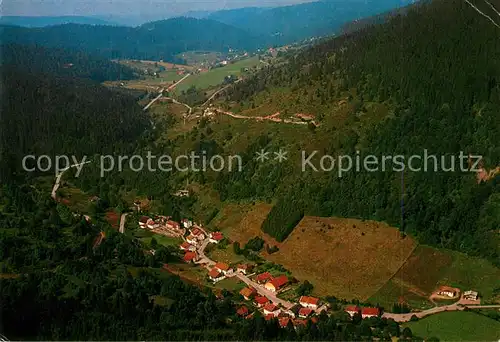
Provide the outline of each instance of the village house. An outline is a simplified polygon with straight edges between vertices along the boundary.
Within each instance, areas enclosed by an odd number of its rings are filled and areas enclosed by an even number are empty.
[[[272,303],[269,303],[265,305],[263,311],[264,315],[272,315],[275,317],[277,317],[281,311],[279,307],[276,305]]]
[[[221,272],[225,275],[231,274],[233,271],[233,269],[229,267],[230,266],[226,264],[221,262],[219,262],[215,264],[214,268],[218,269]]]
[[[153,230],[151,229],[155,229],[159,227],[160,225],[152,219],[148,219],[147,224],[147,228]]]
[[[310,308],[314,310],[315,310],[318,308],[319,300],[318,298],[307,296],[301,296],[299,300],[299,304],[303,306],[303,307]]]
[[[147,223],[150,218],[146,216],[142,216],[139,220],[139,224],[140,228],[145,229],[147,227]]]
[[[361,314],[362,318],[378,317],[380,314],[380,309],[378,308],[374,308],[369,307],[365,308],[362,308],[361,310]]]
[[[299,310],[298,315],[301,318],[306,318],[310,316],[313,312],[313,310],[309,308],[305,307],[304,307]]]
[[[169,219],[166,223],[166,227],[169,229],[175,229],[179,230],[180,228],[180,224],[178,222],[170,220]]]
[[[237,311],[237,315],[243,317],[247,316],[249,313],[249,311],[247,307],[245,306],[240,307]]]
[[[183,242],[180,246],[180,249],[186,251],[195,251],[196,247],[192,245],[187,242]]]
[[[198,256],[196,252],[188,251],[187,251],[184,256],[183,260],[188,263],[197,261],[198,260]]]
[[[356,306],[347,306],[344,311],[348,313],[352,318],[355,314],[360,313],[361,309],[360,307]]]
[[[215,233],[210,233],[210,237],[209,242],[218,244],[218,243],[224,239],[224,237],[222,233],[220,232],[213,232]]]
[[[478,300],[478,292],[470,290],[466,291],[465,291],[463,295],[463,298],[469,300],[474,300],[474,301]]]
[[[247,274],[248,271],[249,273],[252,268],[252,265],[245,264],[241,264],[237,266],[237,271],[243,274]]]
[[[184,228],[188,229],[192,227],[193,224],[192,221],[191,221],[187,219],[182,219],[181,222]]]
[[[213,281],[213,282],[217,282],[224,279],[225,277],[223,273],[221,272],[216,268],[211,268],[213,269],[209,271],[208,275],[209,279]]]
[[[190,230],[192,236],[193,236],[200,241],[204,240],[205,238],[205,236],[203,232],[200,228],[195,226],[194,228]]]
[[[279,319],[279,324],[281,328],[286,328],[288,325],[290,321],[290,318],[288,317],[282,317],[280,318]]]
[[[255,295],[254,302],[255,306],[257,306],[259,308],[263,307],[265,305],[269,302],[268,298],[264,296],[261,296],[257,295],[256,297]]]
[[[265,288],[270,291],[272,292],[276,292],[283,288],[288,282],[288,277],[285,275],[281,275],[273,279],[265,284]]]
[[[258,284],[262,284],[265,283],[273,278],[271,274],[269,272],[265,272],[256,276],[255,280]]]
[[[198,244],[198,239],[192,235],[190,235],[186,237],[186,240],[189,244],[196,245]]]
[[[255,289],[250,287],[246,287],[240,291],[240,294],[246,299],[244,300],[249,300],[257,293]]]
[[[459,292],[458,289],[446,286],[442,286],[438,289],[437,294],[441,296],[446,296],[452,298],[456,297],[457,296]]]

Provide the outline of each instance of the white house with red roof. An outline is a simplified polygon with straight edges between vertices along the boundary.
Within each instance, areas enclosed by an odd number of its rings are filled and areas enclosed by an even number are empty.
[[[281,275],[273,279],[265,284],[265,288],[270,291],[272,292],[276,292],[283,288],[288,282],[288,277],[285,275]]]
[[[262,307],[268,303],[269,303],[269,299],[267,297],[258,295],[254,297],[254,303],[258,308]]]
[[[319,304],[319,299],[314,297],[306,296],[301,296],[299,300],[299,304],[304,307],[306,308],[310,308],[314,310],[315,310],[318,308]]]
[[[212,232],[214,233],[210,233],[210,237],[209,242],[218,244],[218,243],[224,239],[224,237],[222,233],[220,232]]]
[[[215,267],[211,269],[208,274],[209,279],[213,281],[213,282],[217,282],[224,279],[225,277],[223,273],[216,268]]]
[[[252,268],[252,265],[246,264],[241,264],[237,266],[237,271],[243,274],[247,274],[248,271],[249,273]]]
[[[180,249],[186,251],[195,251],[196,249],[196,247],[192,245],[186,241],[184,242],[180,245]]]
[[[188,263],[192,262],[196,262],[194,261],[198,260],[198,256],[196,252],[188,251],[187,251],[184,256],[183,260]]]
[[[221,262],[217,262],[214,267],[216,269],[217,269],[225,275],[227,275],[233,273],[233,269],[229,267],[230,266],[226,264]]]
[[[186,237],[186,241],[190,244],[195,245],[197,245],[199,241],[195,236],[191,235],[190,235]]]
[[[359,314],[361,310],[362,309],[358,306],[352,305],[348,306],[343,310],[346,312],[352,317],[356,314],[358,313]]]
[[[263,311],[265,316],[266,315],[272,315],[275,317],[277,317],[281,311],[279,307],[276,305],[272,303],[269,303],[265,305]]]
[[[362,318],[378,317],[380,314],[380,309],[378,308],[367,307],[361,309],[361,314]]]
[[[150,218],[150,220],[149,218],[146,224],[148,229],[154,229],[159,227],[161,225],[157,223],[157,222]]]
[[[308,318],[311,314],[312,316],[313,310],[311,308],[303,307],[299,309],[298,316],[301,318]]]

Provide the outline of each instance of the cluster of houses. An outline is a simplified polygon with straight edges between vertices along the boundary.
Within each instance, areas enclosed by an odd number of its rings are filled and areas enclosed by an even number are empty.
[[[282,308],[272,302],[264,296],[258,295],[256,290],[251,287],[247,287],[239,291],[245,300],[253,302],[254,306],[258,308],[263,314],[266,320],[269,320],[274,318],[278,319],[279,324],[282,328],[286,327],[291,323],[294,327],[305,326],[308,320],[316,321],[317,319],[316,315],[320,306],[320,301],[318,298],[307,296],[300,296],[299,303],[288,309]],[[251,314],[247,306],[241,306],[237,311],[237,315],[248,318],[252,318],[254,314]]]
[[[344,311],[346,312],[352,317],[356,314],[360,314],[363,319],[372,317],[376,317],[380,316],[381,312],[380,308],[374,307],[361,307],[354,305],[352,306],[347,306]]]

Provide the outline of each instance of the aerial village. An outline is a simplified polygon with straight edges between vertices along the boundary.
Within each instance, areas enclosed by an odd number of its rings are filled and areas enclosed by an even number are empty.
[[[283,274],[274,276],[269,272],[257,274],[253,270],[255,265],[249,264],[240,264],[232,266],[225,263],[212,260],[204,254],[208,244],[219,244],[225,237],[220,231],[208,232],[200,225],[187,219],[182,219],[180,223],[174,221],[168,216],[157,216],[153,217],[141,216],[138,223],[140,228],[149,230],[158,234],[174,237],[181,237],[184,241],[179,247],[180,252],[183,253],[183,261],[205,268],[207,272],[207,278],[214,284],[227,278],[236,277],[247,285],[239,293],[247,304],[240,305],[235,312],[241,317],[249,319],[253,318],[256,311],[260,311],[266,320],[276,318],[282,328],[286,327],[290,324],[295,327],[307,325],[308,320],[315,322],[322,311],[328,312],[329,304],[311,296],[300,296],[298,302],[291,302],[277,297],[280,293],[285,292],[289,289],[290,281],[287,275]],[[346,306],[343,310],[352,317],[358,313],[362,318],[379,317],[382,313],[379,307],[373,307]]]

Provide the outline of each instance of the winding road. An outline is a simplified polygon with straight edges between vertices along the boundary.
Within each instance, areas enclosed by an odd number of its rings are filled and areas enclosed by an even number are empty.
[[[56,177],[54,185],[52,189],[51,196],[56,201],[57,193],[58,188],[59,190],[61,179],[64,173],[65,172],[71,168],[76,167],[90,163],[91,161],[81,163],[72,165],[62,170],[59,173]]]

